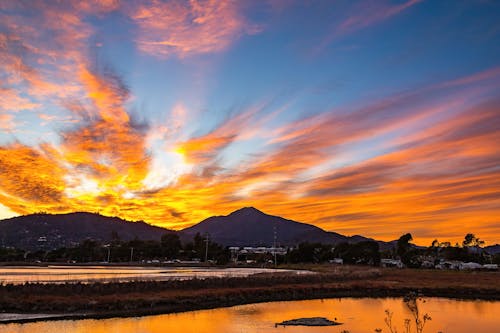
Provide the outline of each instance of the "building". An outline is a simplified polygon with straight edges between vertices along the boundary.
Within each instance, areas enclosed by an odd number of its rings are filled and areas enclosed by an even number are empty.
[[[380,265],[383,267],[388,267],[403,268],[404,266],[401,260],[397,259],[381,259]]]

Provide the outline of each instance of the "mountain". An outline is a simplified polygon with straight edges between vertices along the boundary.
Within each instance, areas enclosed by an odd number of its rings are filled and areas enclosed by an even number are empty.
[[[318,242],[330,244],[337,244],[343,242],[357,242],[370,239],[359,236],[348,237],[334,232],[328,232],[320,228],[315,226],[286,219],[278,216],[274,216],[266,214],[253,207],[246,207],[233,212],[226,216],[216,216],[210,217],[195,225],[180,231],[181,239],[190,241],[197,232],[204,236],[207,232],[210,236],[211,240],[224,245],[237,246],[271,246],[274,242],[274,236],[276,233],[276,243],[279,245],[295,245],[301,242]]]
[[[135,238],[146,240],[160,240],[162,235],[172,231],[163,228],[150,225],[143,222],[131,222],[115,217],[108,217],[91,213],[78,212],[66,214],[35,214],[11,218],[0,221],[0,246],[10,246],[25,249],[52,249],[64,246],[73,246],[88,238],[99,241],[108,242],[112,240],[114,234],[122,240],[131,240]]]
[[[488,253],[492,255],[495,255],[500,253],[500,244],[494,244],[496,245],[492,245],[484,247],[484,250]]]
[[[109,242],[116,236],[122,240],[131,240],[137,238],[143,240],[159,240],[163,234],[176,231],[150,225],[144,222],[131,222],[115,217],[108,217],[92,213],[79,212],[66,214],[35,214],[0,220],[0,246],[9,246],[28,250],[45,249],[51,249],[75,246],[87,238],[105,243]],[[344,242],[355,243],[372,239],[357,235],[350,237],[333,232],[328,232],[316,226],[266,214],[253,207],[245,207],[225,216],[216,216],[210,217],[193,226],[177,232],[183,242],[190,242],[197,233],[210,235],[211,240],[226,246],[272,246],[274,242],[274,237],[276,233],[276,244],[284,246],[296,245],[302,242],[318,242],[328,244],[338,244]],[[381,249],[389,243],[379,242]]]

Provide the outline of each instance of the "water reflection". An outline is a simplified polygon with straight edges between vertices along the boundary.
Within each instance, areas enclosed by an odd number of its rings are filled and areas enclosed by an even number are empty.
[[[382,328],[384,333],[389,331],[384,325],[384,310],[389,309],[394,313],[393,321],[398,327],[398,332],[402,332],[404,319],[412,317],[401,299],[345,299],[316,300],[262,303],[210,310],[197,311],[175,314],[133,318],[123,318],[100,320],[87,320],[44,322],[24,324],[12,324],[0,326],[1,333],[26,333],[73,332],[82,333],[86,332],[101,333],[115,332],[124,333],[192,333],[209,332],[232,333],[265,333],[269,332],[278,333],[282,332],[291,333],[339,333],[347,329],[350,333],[373,332],[377,328]],[[421,312],[431,314],[432,320],[426,324],[424,333],[466,333],[475,332],[490,333],[497,332],[500,324],[500,302],[474,301],[461,301],[438,298],[427,298],[424,303],[419,303]],[[274,327],[274,323],[293,318],[316,316],[325,317],[343,322],[343,326],[329,327]]]
[[[26,282],[47,283],[86,282],[126,281],[143,280],[157,280],[155,281],[176,279],[181,280],[196,278],[219,277],[244,277],[253,274],[267,272],[282,272],[287,270],[282,270],[251,268],[211,268],[189,267],[120,267],[98,266],[51,266],[47,267],[12,267],[0,268],[0,283],[7,284],[21,284]],[[292,271],[298,273],[307,273],[299,271]]]

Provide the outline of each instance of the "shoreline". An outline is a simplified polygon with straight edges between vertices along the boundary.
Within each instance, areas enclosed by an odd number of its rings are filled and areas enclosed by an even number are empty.
[[[140,309],[121,311],[99,312],[67,313],[41,313],[37,314],[31,313],[7,313],[15,315],[26,315],[30,318],[26,318],[1,319],[2,312],[0,315],[0,325],[13,324],[20,324],[43,321],[75,320],[124,318],[163,315],[193,311],[208,310],[242,305],[263,303],[324,299],[361,298],[400,298],[415,290],[411,289],[403,289],[399,290],[382,290],[372,293],[368,290],[344,291],[339,290],[335,292],[326,292],[321,294],[301,295],[289,297],[275,297],[272,295],[259,300],[253,299],[228,301],[222,305],[218,299],[217,304],[213,304],[213,302],[199,303],[194,299],[192,306],[186,306],[181,308],[168,306],[162,306],[146,309]],[[474,300],[489,301],[495,302],[500,301],[500,297],[496,295],[483,294],[476,298],[469,293],[458,295],[455,293],[442,293],[438,291],[432,291],[426,290],[420,293],[423,298],[441,298],[466,301]]]
[[[99,319],[126,317],[134,317],[210,309],[265,302],[331,298],[375,298],[402,297],[412,291],[420,294],[424,297],[435,297],[466,300],[500,301],[500,273],[475,273],[380,269],[343,267],[339,271],[305,276],[293,276],[285,274],[261,274],[244,278],[218,278],[203,280],[128,283],[81,285],[54,285],[44,291],[41,285],[15,286],[0,288],[0,305],[4,313],[26,315],[31,317],[0,320],[0,324],[19,323],[54,320]]]

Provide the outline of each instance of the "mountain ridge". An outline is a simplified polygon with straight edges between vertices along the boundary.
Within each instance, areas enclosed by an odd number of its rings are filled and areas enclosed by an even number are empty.
[[[196,224],[182,230],[176,231],[138,221],[134,222],[115,217],[104,216],[96,213],[80,212],[61,214],[52,214],[40,213],[27,215],[0,220],[0,246],[7,246],[33,250],[42,248],[49,249],[74,246],[86,239],[91,239],[103,242],[108,242],[117,237],[122,240],[131,240],[135,238],[146,240],[159,240],[164,233],[177,233],[183,242],[190,242],[197,233],[204,234],[209,233],[211,240],[226,246],[273,246],[274,244],[282,246],[292,246],[304,242],[316,242],[335,245],[344,242],[350,242],[354,243],[372,239],[357,235],[349,237],[332,231],[326,231],[317,226],[267,214],[254,207],[243,207],[227,215],[211,216]],[[382,248],[388,243],[378,241]]]
[[[362,236],[355,236],[356,240],[346,236],[333,232],[326,231],[314,225],[303,223],[277,216],[267,214],[253,207],[244,207],[226,215],[210,217],[196,224],[181,231],[183,238],[192,237],[197,233],[204,234],[208,233],[213,240],[224,245],[243,246],[272,246],[275,242],[275,231],[276,233],[276,245],[295,245],[304,241],[325,243],[328,244],[337,244],[342,242],[370,240]]]
[[[53,249],[59,247],[69,247],[74,246],[86,239],[91,239],[104,242],[108,242],[117,237],[122,240],[131,240],[135,238],[146,240],[159,240],[163,234],[174,231],[149,224],[143,221],[132,222],[116,217],[103,216],[97,213],[81,212],[74,212],[63,214],[55,214],[39,213],[21,216],[0,220],[0,246],[15,247],[29,250],[43,248]]]

